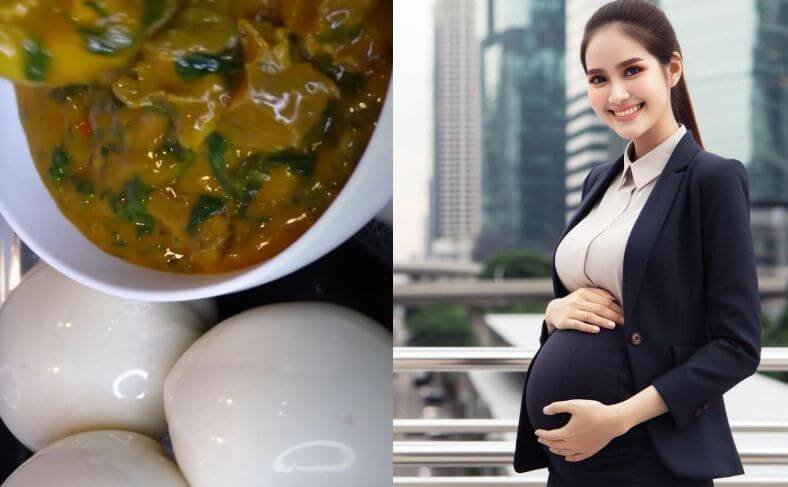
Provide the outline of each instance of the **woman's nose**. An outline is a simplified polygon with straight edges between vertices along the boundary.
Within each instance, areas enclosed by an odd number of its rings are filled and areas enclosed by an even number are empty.
[[[613,105],[618,105],[629,97],[628,92],[624,89],[622,85],[613,83],[611,87],[611,93],[609,99],[609,103]]]

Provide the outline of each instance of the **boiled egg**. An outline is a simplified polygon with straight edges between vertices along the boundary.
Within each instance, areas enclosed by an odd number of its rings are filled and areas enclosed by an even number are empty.
[[[40,451],[23,464],[3,483],[1,487],[38,487],[54,485],[61,487],[110,486],[115,487],[188,487],[176,464],[167,458],[161,446],[151,439],[135,433],[124,431],[95,431],[81,433],[61,439]]]
[[[57,440],[78,432],[107,428],[129,430],[157,438],[167,435],[162,399],[164,379],[175,361],[203,332],[205,324],[191,306],[185,304],[130,301],[103,294],[69,279],[42,262],[28,273],[0,310],[0,417],[16,438],[31,450],[36,451]]]
[[[239,487],[267,485],[282,487],[317,485],[324,487],[365,487],[390,484],[392,476],[391,419],[393,414],[391,334],[379,324],[350,309],[325,303],[302,302],[268,305],[249,310],[222,321],[192,345],[177,362],[166,379],[164,395],[169,431],[177,462],[192,487],[214,487],[221,484]]]

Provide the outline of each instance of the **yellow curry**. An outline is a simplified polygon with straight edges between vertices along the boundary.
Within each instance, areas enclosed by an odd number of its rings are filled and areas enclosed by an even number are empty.
[[[271,258],[304,233],[329,205],[351,174],[373,131],[390,80],[392,0],[192,0],[178,3],[110,0],[36,2],[20,0],[0,8],[0,53],[5,45],[22,47],[0,58],[0,74],[17,82],[16,89],[20,115],[38,171],[63,213],[92,241],[105,251],[140,265],[168,271],[210,273],[241,268]],[[38,5],[22,21],[19,17],[24,5]],[[35,56],[24,49],[35,42]]]

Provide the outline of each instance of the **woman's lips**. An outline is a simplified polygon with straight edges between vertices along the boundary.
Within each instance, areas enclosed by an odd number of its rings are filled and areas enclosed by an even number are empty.
[[[643,108],[646,102],[642,102],[636,106],[641,107],[633,113],[622,117],[615,115],[615,112],[611,110],[609,112],[614,116],[615,120],[623,122],[631,121],[638,117]]]

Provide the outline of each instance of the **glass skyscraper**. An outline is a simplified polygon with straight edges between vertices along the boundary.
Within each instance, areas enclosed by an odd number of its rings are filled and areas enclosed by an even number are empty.
[[[509,249],[528,249],[550,253],[564,226],[565,103],[564,86],[564,0],[487,0],[487,32],[482,44],[482,229],[474,254],[478,260],[498,251]]]

